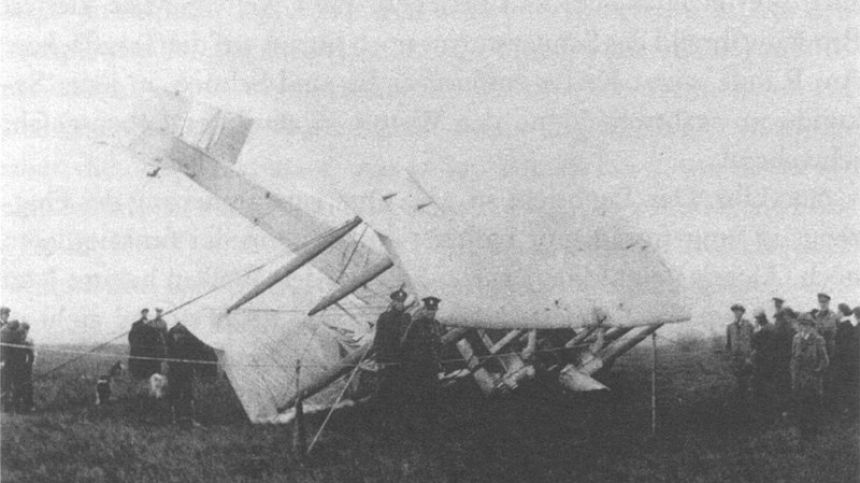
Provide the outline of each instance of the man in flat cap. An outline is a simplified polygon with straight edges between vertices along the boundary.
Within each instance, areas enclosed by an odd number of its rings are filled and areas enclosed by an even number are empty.
[[[801,439],[807,441],[815,438],[817,434],[823,394],[823,375],[829,364],[829,360],[824,339],[816,332],[815,323],[811,314],[802,314],[799,320],[799,333],[795,335],[792,348],[791,370],[792,390],[795,407],[795,415],[800,431]]]
[[[388,309],[379,316],[376,325],[372,351],[379,366],[379,380],[377,396],[383,404],[391,403],[396,400],[400,389],[401,373],[401,336],[412,321],[411,315],[406,310],[406,302],[408,295],[404,290],[398,289],[390,294],[390,303]]]
[[[438,375],[440,371],[441,333],[441,327],[435,319],[440,299],[436,297],[431,296],[422,299],[423,306],[417,313],[403,337],[402,352],[403,369],[407,387],[403,389],[408,391],[412,416],[434,418],[437,401]]]
[[[752,374],[752,339],[754,328],[750,321],[743,317],[746,308],[739,304],[735,304],[730,307],[735,319],[727,326],[726,335],[726,347],[730,360],[730,367],[737,380],[736,396],[741,403],[748,403],[750,381]]]

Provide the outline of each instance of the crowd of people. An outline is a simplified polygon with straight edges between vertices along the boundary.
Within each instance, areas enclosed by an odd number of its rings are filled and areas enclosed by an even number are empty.
[[[33,343],[29,336],[29,323],[9,319],[12,311],[7,307],[0,307],[0,363],[0,384],[2,391],[0,402],[3,412],[10,412],[29,413],[34,411],[32,370],[35,359],[35,352],[33,348]]]
[[[179,321],[169,328],[163,317],[164,313],[161,308],[156,308],[156,317],[149,320],[149,309],[143,308],[139,319],[132,323],[128,336],[129,348],[129,357],[128,366],[130,375],[137,381],[151,381],[153,375],[166,376],[167,386],[166,394],[174,421],[183,425],[196,425],[194,415],[194,393],[193,389],[195,376],[211,378],[217,373],[217,357],[213,349],[205,344],[196,337]]]
[[[851,308],[846,303],[839,304],[837,312],[830,309],[831,297],[825,293],[818,293],[818,307],[807,312],[798,313],[786,305],[784,299],[773,297],[775,311],[771,322],[763,310],[755,310],[753,323],[744,317],[746,310],[740,303],[730,306],[735,318],[726,329],[726,345],[730,367],[737,380],[736,395],[740,402],[753,408],[765,418],[771,415],[782,417],[792,414],[798,425],[803,439],[808,440],[816,436],[822,415],[827,412],[838,413],[847,417],[857,417],[860,400],[860,307]]]

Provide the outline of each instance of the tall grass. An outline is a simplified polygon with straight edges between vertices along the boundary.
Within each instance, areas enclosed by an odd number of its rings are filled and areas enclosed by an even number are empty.
[[[292,456],[290,426],[250,426],[224,376],[211,384],[197,384],[198,417],[205,427],[186,429],[174,426],[158,413],[141,414],[131,384],[118,383],[120,400],[108,408],[97,408],[92,405],[95,378],[109,367],[115,358],[86,358],[36,382],[38,413],[28,416],[3,414],[0,436],[3,481],[595,481],[856,481],[858,474],[858,424],[835,415],[828,416],[822,436],[813,445],[801,445],[790,422],[765,419],[731,401],[732,378],[709,341],[661,347],[658,353],[658,436],[650,437],[650,349],[639,347],[618,361],[604,381],[613,389],[609,392],[574,395],[561,394],[552,380],[539,379],[511,397],[487,400],[468,380],[446,392],[436,420],[396,419],[397,408],[380,411],[370,405],[338,411],[327,427],[313,454],[303,462]],[[62,358],[43,351],[36,372],[55,365]],[[320,425],[322,416],[308,419],[310,435]],[[124,348],[113,349],[119,358]]]

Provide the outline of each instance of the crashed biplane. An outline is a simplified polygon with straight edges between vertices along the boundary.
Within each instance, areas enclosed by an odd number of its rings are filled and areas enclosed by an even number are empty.
[[[447,328],[442,341],[457,357],[444,360],[443,382],[471,376],[487,395],[509,392],[535,376],[552,377],[570,391],[588,391],[606,388],[593,376],[665,324],[690,319],[680,301],[678,285],[652,244],[602,213],[590,213],[574,225],[546,222],[534,227],[501,213],[470,216],[467,207],[453,207],[432,198],[413,176],[397,186],[344,195],[332,201],[298,192],[280,192],[253,182],[234,168],[251,131],[252,119],[188,100],[177,93],[158,92],[142,105],[121,143],[136,156],[160,169],[182,173],[282,244],[290,252],[247,287],[210,322],[189,325],[201,339],[223,351],[223,366],[251,422],[287,422],[299,393],[306,404],[329,408],[344,397],[359,398],[362,390],[347,387],[353,370],[372,370],[373,323],[389,304],[388,294],[402,286],[414,301],[431,294],[443,300],[436,318]],[[325,276],[331,289],[295,313],[247,309],[261,296],[297,273],[309,270]],[[297,360],[303,361],[300,385],[295,381]],[[262,331],[241,330],[254,322],[265,327]],[[576,213],[577,206],[560,208]]]

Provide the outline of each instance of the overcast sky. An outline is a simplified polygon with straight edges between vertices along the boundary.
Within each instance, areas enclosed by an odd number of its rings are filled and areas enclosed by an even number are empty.
[[[465,2],[106,2],[99,0],[2,3],[2,181],[0,300],[13,309],[13,316],[31,321],[36,342],[97,341],[124,331],[142,306],[173,306],[282,253],[278,245],[196,186],[175,173],[146,178],[147,168],[97,142],[125,115],[141,81],[241,111],[257,120],[238,168],[279,190],[297,186],[324,193],[346,178],[358,186],[381,167],[410,170],[442,201],[470,202],[478,209],[499,209],[487,199],[508,197],[502,206],[516,216],[520,200],[532,197],[562,199],[573,190],[603,198],[657,245],[681,281],[694,319],[689,325],[705,333],[728,322],[731,303],[768,307],[770,296],[783,295],[795,309],[812,309],[817,291],[831,292],[835,301],[860,305],[858,183],[858,7],[856,2],[683,1],[551,2],[484,1]]]

